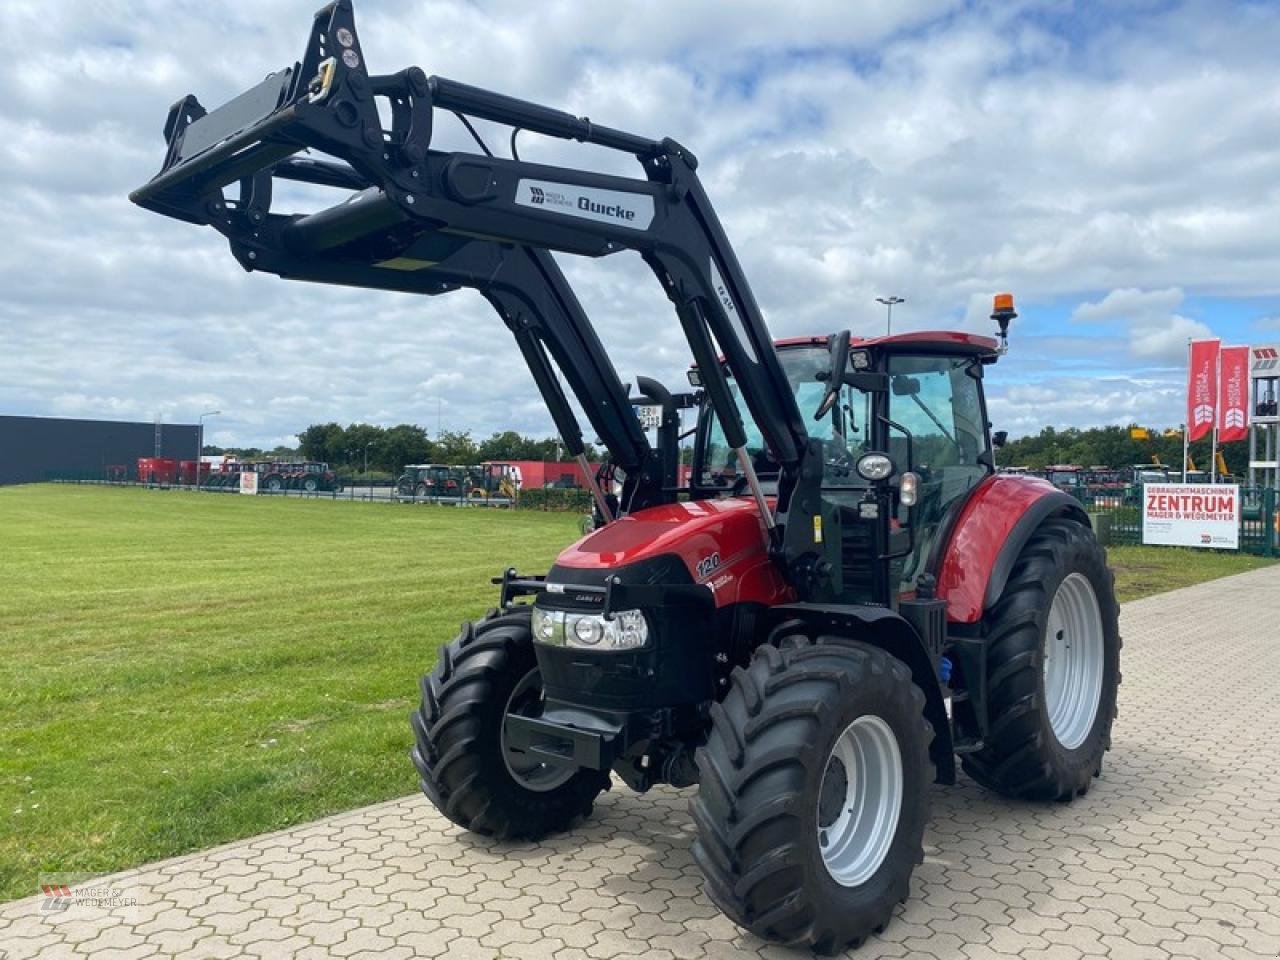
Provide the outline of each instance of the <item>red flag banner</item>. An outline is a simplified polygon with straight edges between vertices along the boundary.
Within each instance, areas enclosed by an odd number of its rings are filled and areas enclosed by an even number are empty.
[[[1248,434],[1248,422],[1249,348],[1242,346],[1222,348],[1220,352],[1218,418],[1219,441],[1224,443],[1245,440]]]
[[[1210,433],[1215,423],[1215,405],[1217,398],[1217,366],[1220,340],[1205,340],[1191,342],[1188,387],[1187,426],[1189,440],[1195,441]]]

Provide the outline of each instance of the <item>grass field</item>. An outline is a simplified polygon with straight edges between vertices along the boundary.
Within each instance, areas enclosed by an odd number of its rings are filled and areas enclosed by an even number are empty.
[[[545,569],[561,546],[577,537],[574,515],[420,506],[396,506],[70,486],[0,488],[0,900],[34,893],[38,870],[113,870],[412,792],[418,786],[406,753],[411,740],[406,717],[417,694],[417,680],[462,621],[481,614],[497,600],[489,579],[508,564],[532,571]]]
[[[1277,561],[1245,554],[1167,547],[1121,546],[1108,549],[1109,563],[1115,572],[1118,599],[1123,602],[1266,566]]]
[[[410,739],[406,717],[417,697],[417,679],[463,620],[480,614],[496,600],[488,579],[509,564],[531,571],[545,569],[560,547],[576,537],[576,516],[63,486],[0,488],[0,900],[32,894],[40,870],[115,870],[412,792],[417,784],[406,754]],[[1112,549],[1122,599],[1250,568],[1260,562],[1251,558],[1143,548]]]

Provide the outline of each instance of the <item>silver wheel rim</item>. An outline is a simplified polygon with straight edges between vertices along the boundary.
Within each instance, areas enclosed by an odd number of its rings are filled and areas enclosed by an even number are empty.
[[[577,772],[574,767],[549,764],[532,757],[524,751],[508,746],[504,721],[500,735],[500,746],[505,766],[512,777],[522,786],[534,792],[544,792],[552,790],[566,783]],[[504,710],[504,719],[507,714],[535,715],[542,701],[542,692],[539,669],[534,668],[519,681],[508,700]]]
[[[903,794],[902,762],[897,740],[888,724],[878,716],[867,715],[854,720],[838,737],[828,758],[819,792],[818,843],[826,869],[835,881],[845,887],[856,887],[866,882],[879,868],[887,856],[897,829]]]
[[[1045,703],[1052,732],[1063,748],[1076,749],[1086,740],[1093,727],[1101,697],[1104,667],[1104,641],[1102,620],[1099,605],[1091,583],[1082,573],[1072,573],[1063,580],[1055,593],[1046,622],[1043,668]]]

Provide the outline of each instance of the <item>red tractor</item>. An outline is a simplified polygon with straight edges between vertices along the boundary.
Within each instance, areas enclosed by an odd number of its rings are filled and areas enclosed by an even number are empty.
[[[884,928],[922,858],[931,782],[955,783],[959,766],[985,787],[1018,799],[1064,802],[1084,793],[1100,768],[1115,712],[1120,646],[1112,574],[1078,501],[1039,478],[996,474],[982,383],[1003,351],[1013,298],[995,298],[999,339],[945,331],[856,339],[847,332],[775,343],[686,148],[671,139],[654,140],[409,68],[391,75],[367,74],[349,0],[336,0],[318,12],[303,59],[212,113],[188,95],[170,111],[164,169],[132,196],[143,207],[221,231],[244,268],[301,280],[433,295],[469,286],[483,294],[511,332],[571,456],[583,466],[601,522],[540,576],[505,571],[497,607],[444,646],[422,684],[412,754],[424,791],[446,817],[474,832],[512,841],[568,830],[615,777],[640,792],[662,783],[696,788],[694,853],[711,899],[734,921],[768,939],[833,952]],[[672,303],[694,358],[693,393],[675,394],[647,379],[644,402],[662,407],[662,427],[651,445],[624,386],[550,251],[596,258],[638,251]],[[435,113],[477,118],[536,134],[583,141],[634,156],[645,176],[633,178],[430,147]],[[355,192],[310,213],[277,212],[271,203],[277,179]],[[563,383],[608,451],[613,483],[607,492],[587,467],[582,431]],[[679,409],[698,408],[691,482],[679,487]]]

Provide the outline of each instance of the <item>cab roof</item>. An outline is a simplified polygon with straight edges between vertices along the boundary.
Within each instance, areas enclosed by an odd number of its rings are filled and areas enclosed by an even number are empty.
[[[995,338],[957,331],[926,330],[871,337],[852,337],[850,343],[852,347],[905,347],[911,349],[941,348],[955,352],[970,353],[995,353],[998,345]],[[802,336],[774,340],[775,349],[783,349],[800,346],[826,346],[828,336]]]

